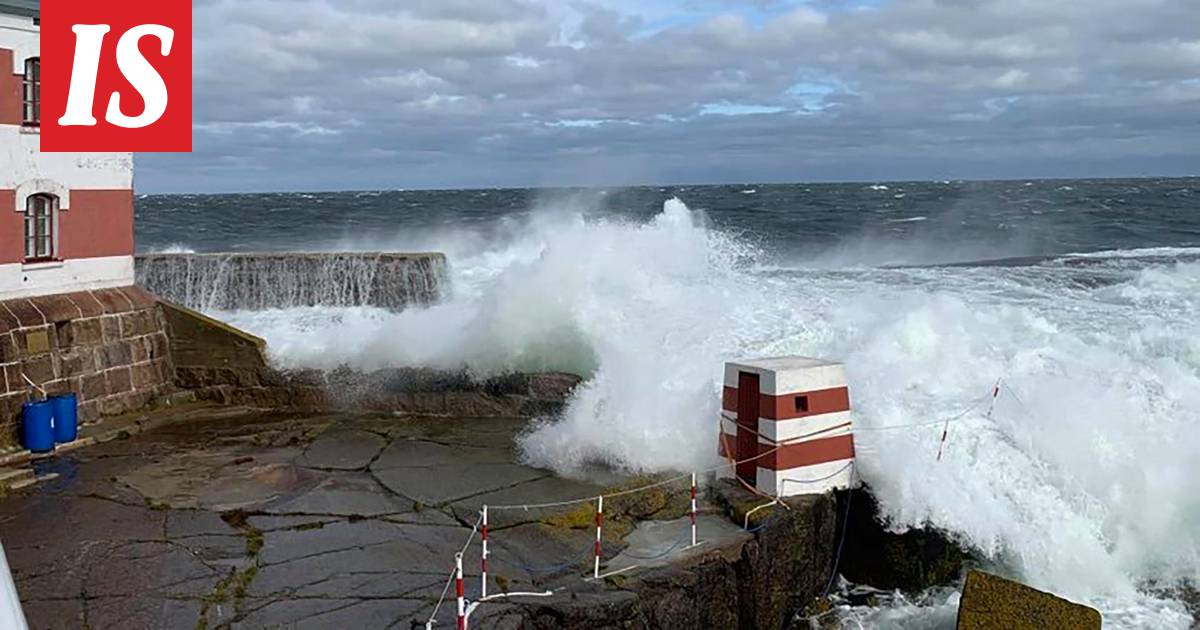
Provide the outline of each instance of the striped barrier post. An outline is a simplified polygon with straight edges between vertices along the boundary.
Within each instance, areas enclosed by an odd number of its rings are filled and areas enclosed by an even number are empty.
[[[691,475],[691,500],[690,509],[691,531],[691,546],[697,546],[697,527],[696,523],[697,503],[696,496],[697,498],[696,476],[694,472]]]
[[[595,519],[596,525],[596,536],[594,548],[594,572],[593,579],[599,579],[599,571],[601,556],[601,539],[603,519],[603,495],[598,498],[597,510]]]
[[[457,604],[457,630],[466,630],[466,625],[462,558],[462,553],[456,553],[455,557],[456,565],[455,575]]]
[[[488,558],[488,508],[486,504],[482,506],[481,544],[482,548],[481,555],[481,600],[487,597]]]

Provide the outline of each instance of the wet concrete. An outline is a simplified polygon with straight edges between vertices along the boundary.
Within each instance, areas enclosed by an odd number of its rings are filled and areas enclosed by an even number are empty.
[[[524,419],[419,418],[390,415],[276,415],[223,411],[215,418],[194,418],[41,462],[39,466],[59,473],[59,478],[0,500],[0,533],[32,628],[389,628],[423,624],[446,585],[454,554],[467,539],[481,504],[530,503],[597,495],[600,485],[563,479],[517,463],[512,437],[526,424]],[[554,510],[498,510],[492,520],[492,591],[545,591],[582,601],[605,591],[604,583],[589,584],[581,578],[590,570],[593,533],[584,506],[579,519],[554,522]],[[684,530],[685,520],[633,530],[626,558],[608,561],[624,550],[624,541],[608,541],[606,565],[649,563],[631,556],[659,556]],[[706,517],[701,520],[702,538],[742,536],[727,520]],[[478,592],[479,554],[477,543],[465,555],[470,593]],[[453,592],[438,617],[441,627],[453,625]],[[507,602],[490,607],[482,619],[504,620]]]

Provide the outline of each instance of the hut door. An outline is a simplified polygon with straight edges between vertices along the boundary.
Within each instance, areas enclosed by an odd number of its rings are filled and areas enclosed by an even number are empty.
[[[738,477],[750,484],[756,484],[758,461],[741,461],[758,455],[758,429],[760,390],[759,374],[739,372],[738,384],[737,423],[738,427],[737,440],[737,462],[736,470]]]

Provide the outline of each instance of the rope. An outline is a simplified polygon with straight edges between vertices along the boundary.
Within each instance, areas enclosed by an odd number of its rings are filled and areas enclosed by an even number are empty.
[[[965,409],[961,412],[949,418],[925,422],[899,425],[891,425],[879,427],[871,427],[855,426],[853,430],[855,434],[863,432],[881,432],[901,429],[916,428],[935,426],[939,426],[945,423],[962,421],[967,415],[979,408],[990,395],[987,397],[982,397],[975,401],[975,403]]]
[[[833,478],[841,474],[853,466],[854,462],[852,459],[836,471],[830,474],[820,478],[804,480],[788,478],[781,480],[781,485],[790,482],[794,483],[807,484],[819,483]]]
[[[448,577],[442,593],[438,600],[432,613],[426,624],[427,629],[436,623],[435,619],[439,610],[447,595],[451,584],[455,578],[457,570],[456,568],[452,568]]]
[[[840,562],[840,558],[846,538],[846,535],[849,528],[849,516],[854,488],[853,482],[848,489],[847,496],[846,505],[843,517],[843,527],[837,549],[836,548],[835,557],[830,579],[826,587],[822,597],[827,597],[837,579]]]
[[[523,510],[553,508],[595,502],[597,495],[584,498],[537,504],[489,505],[489,510]],[[686,479],[690,479],[691,472],[651,484],[617,492],[601,495],[607,499],[623,496],[671,484]]]
[[[695,472],[700,474],[719,471],[728,468],[735,471],[738,464],[753,462],[777,452],[786,446],[823,434],[850,427],[851,422],[841,424],[780,441],[773,440],[748,427],[738,426],[738,431],[747,430],[771,444],[772,448],[741,460],[734,460],[732,456],[727,456],[728,462]],[[982,398],[958,414],[947,419],[918,423],[880,427],[854,427],[854,433],[875,432],[942,425],[960,421],[977,408],[987,399]],[[525,510],[563,507],[588,503],[597,499],[596,495],[583,498],[533,504],[489,505],[489,510]],[[650,484],[602,495],[603,498],[616,498],[672,484],[691,477],[693,473],[688,473]],[[450,575],[427,625],[432,625],[454,579],[454,570]],[[817,483],[837,476],[855,463],[849,461],[843,468],[823,478],[810,480],[785,479],[794,483]],[[482,521],[481,513],[460,553],[466,553]],[[845,540],[846,527],[842,533],[835,557],[834,578]],[[732,452],[724,430],[724,418],[722,416],[719,433],[727,454]],[[633,559],[650,560],[660,558],[676,550],[681,543],[677,543],[662,554],[645,558],[627,554]],[[764,498],[779,499],[766,494],[737,477],[738,481],[749,490]],[[552,571],[563,570],[583,560],[553,566]],[[517,563],[520,567],[531,573],[537,573],[539,568]],[[844,520],[848,518],[853,487],[850,488]],[[764,524],[746,532],[755,533],[765,528]],[[832,577],[826,588],[826,596],[832,587],[833,581]],[[995,393],[986,397],[991,399],[994,409]],[[791,509],[786,503],[779,501],[780,506]]]
[[[22,371],[21,376],[25,381],[27,383],[41,394],[42,398],[47,398],[46,390],[39,386],[33,381]]]
[[[850,426],[850,422],[845,424],[823,429],[775,443],[775,447],[747,458],[696,471],[698,473],[716,472],[724,469],[728,466],[756,461],[778,451],[785,446],[819,435]],[[598,497],[590,496],[584,498],[533,504],[489,505],[489,510],[524,510],[562,507],[592,502]],[[602,495],[606,499],[628,495],[671,484],[686,479],[690,479],[691,473],[687,473],[658,482],[638,487]],[[726,453],[731,451],[726,443]],[[724,441],[725,435],[722,430],[721,434]]]
[[[436,616],[445,600],[447,595],[456,575],[457,569],[455,566],[451,570],[443,590],[429,619],[426,624],[427,628],[432,626],[436,621]],[[471,543],[482,521],[482,512],[472,529],[466,542],[459,553],[465,554]]]

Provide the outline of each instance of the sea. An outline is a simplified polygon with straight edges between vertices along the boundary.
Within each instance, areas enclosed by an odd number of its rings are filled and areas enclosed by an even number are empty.
[[[1105,628],[1188,628],[1194,623],[1178,589],[1200,583],[1200,179],[965,181],[638,187],[602,189],[521,189],[138,196],[137,245],[144,252],[277,251],[439,251],[448,255],[452,287],[439,305],[397,313],[366,307],[310,307],[214,314],[266,338],[275,361],[290,366],[375,368],[416,364],[468,369],[482,375],[515,370],[566,370],[587,377],[561,416],[539,420],[521,439],[527,460],[571,476],[598,465],[633,471],[691,470],[715,464],[722,365],[732,359],[798,354],[839,360],[846,364],[855,416],[858,474],[870,485],[892,530],[934,526],[975,551],[999,571],[1103,611]],[[952,628],[960,594],[944,590],[838,609],[846,627]]]

